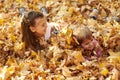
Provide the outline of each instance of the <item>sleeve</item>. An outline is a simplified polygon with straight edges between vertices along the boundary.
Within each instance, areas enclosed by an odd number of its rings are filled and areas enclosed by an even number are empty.
[[[100,57],[98,56],[102,55],[103,49],[99,44],[97,40],[94,39],[93,42],[94,40],[95,48],[96,56]]]
[[[47,27],[45,35],[45,40],[48,40],[51,36],[51,32],[52,26],[48,23],[47,22]]]

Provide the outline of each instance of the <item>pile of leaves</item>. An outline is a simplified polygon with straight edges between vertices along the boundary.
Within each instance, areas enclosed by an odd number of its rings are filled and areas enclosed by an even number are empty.
[[[120,6],[120,1],[118,0],[64,0],[41,0],[43,1],[37,0],[1,0],[0,3],[0,80],[119,80],[120,78],[120,12],[119,14],[120,10],[119,4]],[[49,22],[54,22],[59,23],[61,29],[60,30],[58,35],[54,35],[51,39],[51,44],[47,47],[37,53],[31,50],[25,51],[24,48],[24,44],[21,39],[22,38],[21,29],[21,22],[22,16],[21,16],[19,11],[20,7],[25,7],[26,11],[27,12],[31,10],[34,10],[39,11],[42,6],[46,6],[48,13],[48,18]],[[75,48],[71,45],[72,43],[71,37],[72,33],[73,32],[71,31],[80,26],[87,26],[93,33],[94,38],[98,40],[104,51],[104,52],[101,57],[98,57],[92,56],[90,60],[87,60],[83,55],[83,49],[78,48],[80,47]]]

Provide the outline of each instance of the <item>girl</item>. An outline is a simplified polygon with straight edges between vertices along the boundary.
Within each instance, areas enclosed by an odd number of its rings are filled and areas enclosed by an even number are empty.
[[[73,34],[77,39],[83,49],[87,51],[94,53],[95,55],[99,57],[101,54],[103,50],[101,46],[99,44],[97,40],[93,38],[92,33],[89,29],[88,27],[80,27],[76,28],[74,32],[73,33]],[[85,53],[85,55],[89,54],[88,53],[89,52]],[[89,55],[91,56],[91,53]]]
[[[60,25],[53,23],[49,23],[48,25],[46,18],[42,13],[35,11],[30,11],[26,16],[25,14],[21,23],[22,31],[22,39],[25,44],[25,48],[27,49],[30,48],[35,51],[37,52],[37,51],[42,49],[44,48],[42,43],[41,40],[44,41],[44,40],[48,40],[51,35],[51,29],[53,25],[54,25],[57,30],[58,30],[58,26]]]

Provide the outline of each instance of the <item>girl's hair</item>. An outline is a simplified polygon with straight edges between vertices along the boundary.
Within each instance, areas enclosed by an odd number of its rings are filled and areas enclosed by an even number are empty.
[[[33,50],[37,52],[39,50],[43,48],[44,47],[40,46],[39,42],[34,33],[30,30],[30,26],[34,27],[35,23],[35,19],[39,18],[43,18],[45,16],[41,13],[36,11],[30,11],[28,14],[24,15],[23,19],[21,23],[22,31],[22,40],[25,44],[25,49],[31,48]]]
[[[84,39],[90,39],[92,37],[92,33],[88,27],[77,27],[73,32],[73,34],[77,39],[79,43],[82,43]]]

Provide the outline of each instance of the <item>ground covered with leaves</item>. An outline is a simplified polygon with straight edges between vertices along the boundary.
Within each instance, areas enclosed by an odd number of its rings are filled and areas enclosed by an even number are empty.
[[[0,0],[0,80],[120,80],[120,0],[53,0],[42,0],[44,1],[36,0]],[[21,29],[21,23],[20,23],[22,18],[19,11],[20,7],[25,7],[26,11],[27,12],[31,10],[35,10],[40,11],[41,6],[46,6],[46,7],[48,11],[48,18],[49,22],[55,22],[60,24],[60,31],[58,35],[54,35],[51,39],[52,44],[48,44],[46,48],[42,50],[37,53],[31,50],[25,51],[24,48],[24,44],[21,39],[22,38]],[[83,50],[78,47],[74,48],[72,44],[71,36],[72,32],[71,29],[74,29],[79,26],[87,26],[93,33],[94,38],[98,40],[104,51],[102,54],[103,55],[99,57],[93,56],[95,55],[90,56],[90,59],[86,59],[84,56],[88,54],[89,52],[83,55]]]

